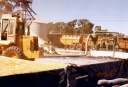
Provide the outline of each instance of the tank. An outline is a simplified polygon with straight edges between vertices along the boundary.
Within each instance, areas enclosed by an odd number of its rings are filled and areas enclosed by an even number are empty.
[[[30,27],[30,31],[37,35],[39,37],[44,40],[46,40],[47,36],[47,23],[43,23],[41,19],[37,19],[33,21],[32,22],[32,23]]]

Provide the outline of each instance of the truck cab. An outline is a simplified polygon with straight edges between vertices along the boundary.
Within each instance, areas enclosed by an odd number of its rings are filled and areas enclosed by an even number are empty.
[[[34,36],[29,36],[25,34],[25,21],[24,21],[18,16],[14,16],[7,14],[5,15],[3,15],[2,18],[1,22],[1,26],[0,33],[1,31],[0,46],[2,55],[10,57],[19,58],[31,59],[31,58],[35,59],[33,58],[38,58],[43,57],[43,53],[42,50],[39,50],[38,43],[38,37]]]
[[[12,17],[12,15],[7,14],[2,16],[1,25],[1,41],[9,41],[14,43],[15,41],[15,35],[24,35],[25,33],[24,22],[22,22],[22,20],[18,17]]]

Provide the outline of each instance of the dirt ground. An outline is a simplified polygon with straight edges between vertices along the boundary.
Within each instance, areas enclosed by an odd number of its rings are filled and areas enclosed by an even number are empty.
[[[51,63],[46,62],[40,63],[42,62],[38,62],[26,60],[20,59],[10,58],[2,56],[0,56],[0,76],[5,76],[19,74],[29,73],[40,72],[52,70],[64,68],[69,65],[66,64],[56,63],[49,62]]]

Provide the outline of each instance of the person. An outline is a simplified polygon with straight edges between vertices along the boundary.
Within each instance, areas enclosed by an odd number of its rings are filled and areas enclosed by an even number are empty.
[[[7,40],[7,31],[5,31],[2,33],[2,37],[1,40]]]

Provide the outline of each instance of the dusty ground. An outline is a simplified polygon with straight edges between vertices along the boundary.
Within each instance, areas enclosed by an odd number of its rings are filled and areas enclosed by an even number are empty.
[[[55,63],[49,62],[51,63],[45,62],[42,63],[38,62],[25,60],[19,59],[10,58],[2,56],[0,56],[0,76],[5,76],[17,74],[29,73],[40,72],[52,70],[64,68],[68,65],[67,64]]]

